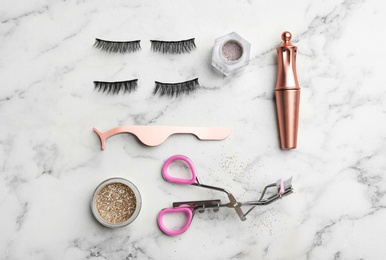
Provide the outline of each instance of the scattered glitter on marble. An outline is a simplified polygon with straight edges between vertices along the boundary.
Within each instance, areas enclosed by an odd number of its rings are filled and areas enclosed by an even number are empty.
[[[118,224],[123,222],[129,219],[133,214],[136,208],[136,197],[133,191],[126,185],[122,183],[115,182],[107,185],[102,188],[99,192],[96,197],[96,208],[101,218],[110,223],[114,224]]]
[[[243,51],[241,46],[236,42],[232,41],[227,41],[223,46],[221,50],[221,52],[224,58],[228,61],[237,61],[242,55]]]

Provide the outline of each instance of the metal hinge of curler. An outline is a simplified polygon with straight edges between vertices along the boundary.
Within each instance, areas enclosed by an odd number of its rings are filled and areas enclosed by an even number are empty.
[[[178,202],[174,202],[173,205],[174,208],[186,205],[193,208],[199,212],[199,213],[203,213],[206,209],[213,209],[214,212],[218,212],[221,204],[221,200],[203,200],[201,201],[194,201]]]

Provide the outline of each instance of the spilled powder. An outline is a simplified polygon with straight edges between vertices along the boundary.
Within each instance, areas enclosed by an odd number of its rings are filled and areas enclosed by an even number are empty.
[[[232,41],[228,41],[230,42],[225,43],[222,48],[221,51],[224,58],[228,61],[235,61],[239,59],[242,55],[243,51],[242,52],[242,47],[237,43]]]
[[[99,214],[104,220],[113,224],[118,224],[123,222],[129,219],[133,214],[136,208],[136,198],[134,192],[126,185],[118,182],[114,182],[107,185],[102,188],[99,192],[96,197],[96,208]]]

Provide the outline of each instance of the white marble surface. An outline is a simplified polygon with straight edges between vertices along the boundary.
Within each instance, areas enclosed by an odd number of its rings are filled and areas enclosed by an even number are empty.
[[[0,259],[386,259],[386,181],[386,93],[384,81],[386,5],[384,1],[369,0],[281,1],[233,1],[229,0],[207,1],[182,0],[164,1],[12,1],[0,0]],[[218,213],[197,214],[189,230],[181,236],[169,237],[160,232],[156,224],[156,217],[160,209],[171,206],[171,201],[225,198],[221,195],[195,187],[171,185],[161,178],[160,169],[164,160],[174,154],[184,154],[194,161],[202,182],[227,188],[241,201],[257,199],[263,186],[280,178],[292,176],[295,193],[268,207],[255,209],[244,223],[240,221],[234,211],[224,208]],[[283,30],[290,30],[298,49],[298,75],[302,90],[298,150],[284,151],[279,149],[273,93],[276,77],[276,48]],[[89,205],[93,190],[101,181],[114,176],[125,177],[137,185],[143,197],[143,207],[137,220],[125,228],[110,230],[99,225],[91,214]],[[217,142],[202,142],[191,136],[174,136],[158,147],[145,147],[129,134],[109,139],[106,150],[101,152],[98,138],[91,130],[95,126],[104,131],[121,125],[229,126],[234,130],[228,140]],[[233,31],[238,33],[252,44],[250,63],[242,75],[232,78],[224,78],[209,66],[214,39]],[[184,81],[198,76],[201,88],[192,95],[171,99],[152,96],[154,81]],[[151,52],[149,39],[177,40],[196,37],[197,49],[188,55],[164,55]],[[95,37],[116,40],[142,40],[142,52],[124,55],[105,53],[92,47]],[[138,91],[129,95],[109,96],[93,91],[93,80],[123,80],[139,78]]]

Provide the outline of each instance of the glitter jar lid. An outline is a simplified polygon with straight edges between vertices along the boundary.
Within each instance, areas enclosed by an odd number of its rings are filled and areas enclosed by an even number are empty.
[[[142,203],[140,192],[134,184],[126,179],[118,177],[114,177],[104,181],[95,189],[91,203],[91,209],[94,216],[101,224],[107,227],[112,228],[122,227],[127,225],[134,221],[138,215],[140,211]]]

